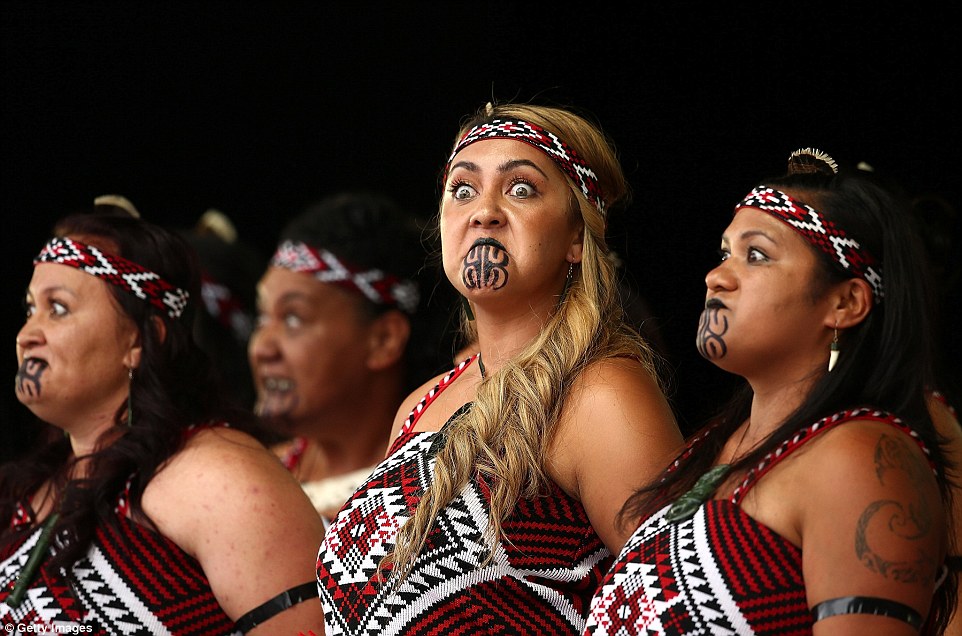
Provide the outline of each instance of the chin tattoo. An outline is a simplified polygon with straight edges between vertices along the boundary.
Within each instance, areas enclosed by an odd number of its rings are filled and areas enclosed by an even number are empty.
[[[727,346],[724,337],[728,329],[728,323],[727,318],[721,315],[721,308],[706,308],[701,314],[696,345],[700,355],[709,360],[715,360],[724,357],[727,353]]]
[[[39,397],[41,390],[41,377],[47,366],[43,361],[31,359],[25,359],[18,369],[15,380],[15,387],[17,394],[27,397]]]
[[[489,243],[474,245],[466,255],[462,267],[462,281],[467,289],[479,289],[487,287],[496,290],[504,286],[508,280],[508,273],[506,269],[509,263],[508,254],[499,246]]]

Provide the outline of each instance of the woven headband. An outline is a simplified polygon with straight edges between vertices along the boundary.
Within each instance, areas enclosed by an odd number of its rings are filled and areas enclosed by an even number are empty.
[[[735,211],[747,207],[762,210],[787,224],[805,238],[808,242],[827,255],[844,270],[868,282],[873,290],[875,303],[881,302],[884,295],[884,291],[880,265],[876,259],[853,238],[816,210],[809,206],[795,200],[783,192],[762,186],[754,188],[736,207]]]
[[[590,202],[596,206],[601,213],[605,215],[605,200],[597,175],[579,155],[576,151],[554,134],[537,125],[520,120],[493,119],[490,123],[479,124],[468,131],[461,139],[450,156],[444,171],[445,181],[452,159],[464,148],[478,141],[498,138],[522,141],[542,151],[557,164],[559,168],[575,182]]]
[[[415,314],[419,301],[419,293],[414,282],[402,279],[377,269],[363,270],[350,266],[331,252],[322,248],[315,248],[302,242],[284,241],[278,247],[270,264],[297,272],[310,274],[319,281],[338,285],[347,289],[360,293],[373,303],[380,305],[396,306],[408,314]]]
[[[94,246],[88,245],[66,238],[51,238],[34,260],[34,264],[43,263],[54,263],[74,267],[116,286],[164,311],[172,318],[179,318],[186,307],[189,293],[168,283],[157,274],[123,257],[103,252]]]

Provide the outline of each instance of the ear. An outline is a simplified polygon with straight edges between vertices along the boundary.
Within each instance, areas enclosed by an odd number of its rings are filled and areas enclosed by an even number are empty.
[[[582,224],[566,255],[566,260],[570,263],[580,263],[583,257],[584,239],[584,228]]]
[[[411,333],[411,325],[407,316],[398,310],[391,310],[380,316],[370,324],[367,341],[367,366],[372,370],[383,370],[392,366],[401,361]]]
[[[140,331],[135,328],[131,330],[128,349],[123,359],[123,365],[128,369],[138,369],[141,363],[142,353],[142,341]]]
[[[870,285],[864,280],[860,278],[852,278],[835,285],[829,294],[831,304],[829,313],[826,317],[825,325],[830,328],[848,328],[860,324],[868,316],[874,305],[874,297]]]

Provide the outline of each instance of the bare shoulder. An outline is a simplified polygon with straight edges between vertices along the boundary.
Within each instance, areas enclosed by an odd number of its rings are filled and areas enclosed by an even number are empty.
[[[158,471],[144,493],[143,504],[159,531],[199,561],[220,604],[231,617],[236,618],[285,590],[313,579],[313,563],[324,532],[322,521],[298,483],[269,449],[247,434],[227,427],[198,430],[172,459]],[[303,604],[296,609],[270,620],[277,629],[294,629],[293,623],[316,625],[320,622],[319,608]],[[258,576],[250,577],[249,572],[259,572]]]
[[[821,481],[844,477],[852,478],[869,472],[869,482],[879,482],[875,474],[890,465],[896,465],[905,470],[910,470],[924,481],[935,484],[935,478],[923,451],[914,438],[891,424],[874,420],[853,420],[835,427],[811,442],[811,461],[819,466],[818,476]]]
[[[303,514],[306,497],[294,478],[283,466],[276,455],[247,433],[224,427],[199,430],[155,475],[144,494],[144,509],[164,533],[193,554],[197,551],[194,541],[205,534],[204,528],[215,524],[226,530],[234,519],[241,528],[254,528],[260,525],[271,525],[274,519],[297,518]]]
[[[931,591],[945,552],[947,539],[941,502],[936,479],[923,452],[913,438],[887,423],[868,420],[859,420],[844,423],[812,440],[799,458],[801,471],[793,471],[799,478],[790,496],[797,506],[807,590],[811,603],[848,595],[878,596],[905,603],[924,612],[931,597]]]
[[[443,391],[434,396],[429,409],[419,418],[415,428],[420,431],[438,431],[451,415],[460,407],[474,399],[477,383],[480,378],[480,373],[476,364],[465,361],[466,366],[456,380],[444,387]],[[424,399],[428,396],[458,368],[460,364],[451,370],[439,374],[428,380],[409,394],[401,404],[395,416],[393,431],[389,448],[406,422],[419,406]]]
[[[593,423],[593,431],[610,426],[614,427],[613,434],[622,427],[648,431],[649,434],[674,434],[678,429],[668,400],[652,373],[638,361],[624,358],[613,358],[595,362],[583,371],[573,384],[565,408],[564,420],[569,422],[588,417]],[[586,433],[579,425],[579,430]]]
[[[613,552],[619,551],[631,530],[619,527],[617,521],[618,512],[634,490],[654,479],[683,445],[683,439],[669,402],[651,373],[639,362],[627,359],[611,359],[597,362],[584,370],[573,384],[567,397],[550,451],[549,474],[568,493],[582,502],[597,532]]]

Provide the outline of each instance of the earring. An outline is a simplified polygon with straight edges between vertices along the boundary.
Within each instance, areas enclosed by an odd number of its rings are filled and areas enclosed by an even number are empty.
[[[828,365],[828,371],[831,372],[837,364],[839,353],[837,322],[834,331],[833,340],[830,347],[830,355]]]
[[[564,301],[567,295],[573,280],[573,263],[569,262],[569,265],[564,286],[559,301],[559,305]]]
[[[475,316],[469,302],[467,298],[461,295],[461,300],[464,311],[468,320],[473,321],[475,320]]]
[[[129,383],[128,394],[126,420],[129,429],[132,425],[132,411],[131,400],[132,386],[131,386],[133,378],[133,368],[128,368],[128,375]]]

